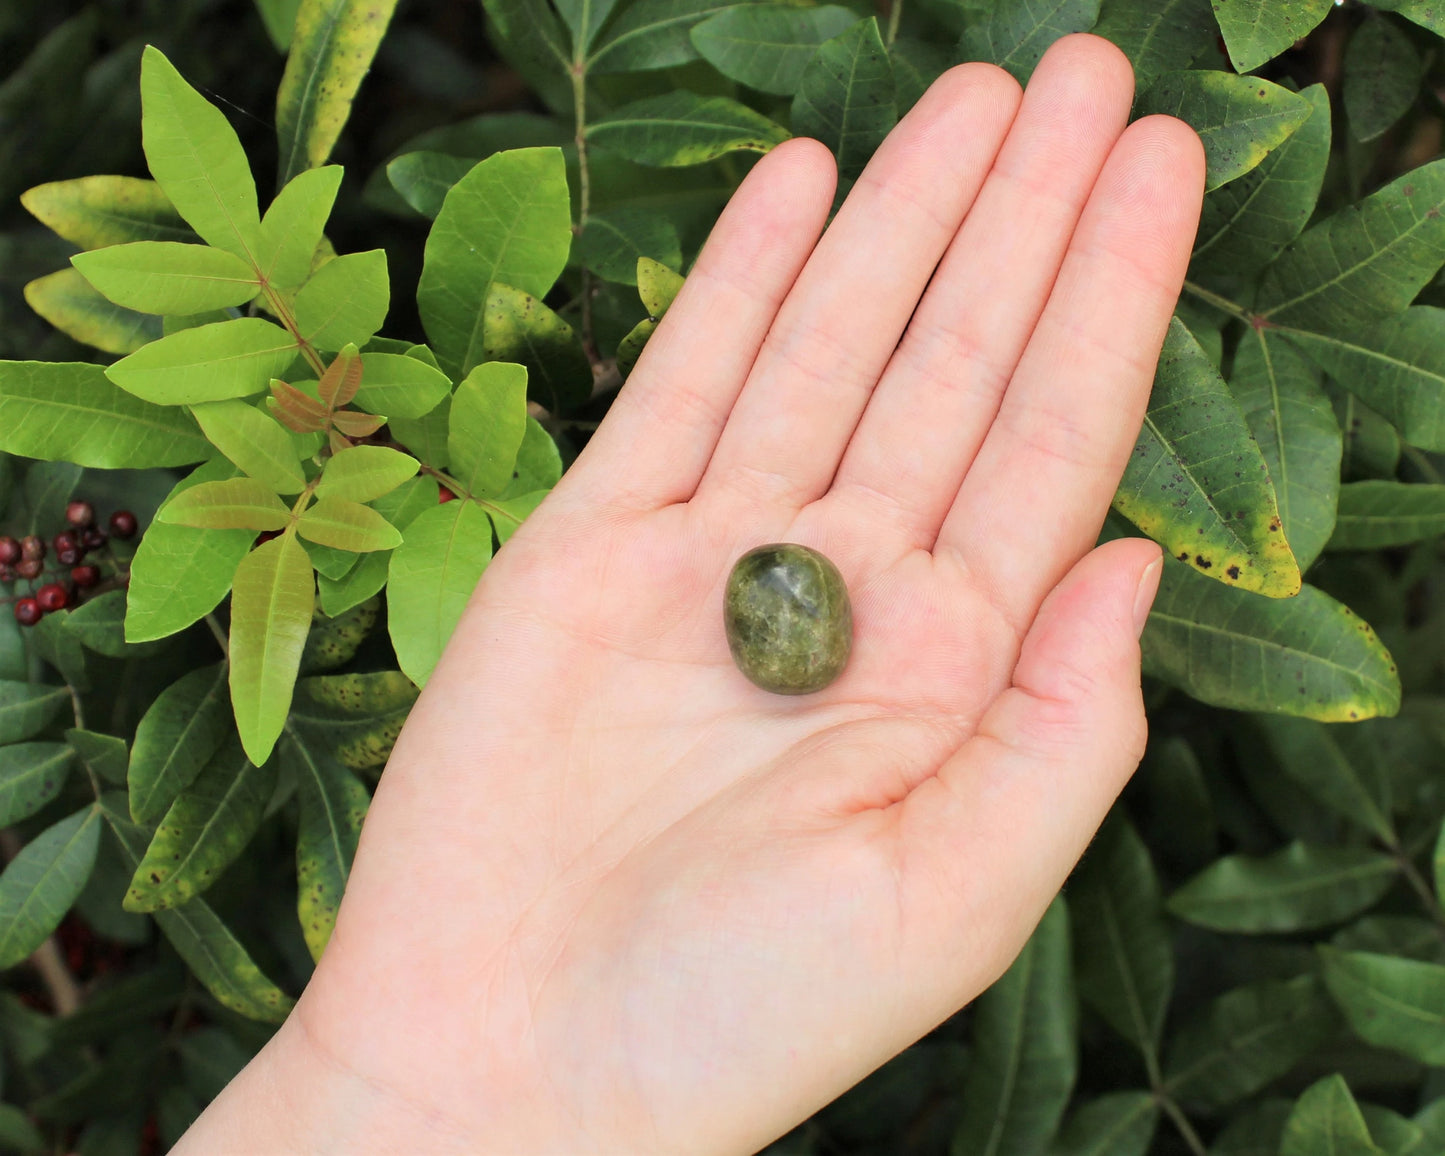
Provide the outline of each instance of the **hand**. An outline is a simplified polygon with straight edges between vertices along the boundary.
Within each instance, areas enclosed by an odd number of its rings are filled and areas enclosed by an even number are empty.
[[[1198,217],[1204,163],[1197,139],[1181,122],[1153,116],[1125,128],[1133,89],[1128,61],[1103,39],[1076,35],[1050,49],[1023,95],[993,66],[966,64],[942,76],[884,143],[825,233],[835,170],[821,144],[794,139],[760,161],[739,189],[611,412],[572,470],[493,563],[405,729],[375,797],[333,940],[290,1022],[199,1123],[179,1150],[514,1153],[746,1153],[783,1132],[981,992],[1012,960],[1140,758],[1145,733],[1136,638],[1157,583],[1159,548],[1135,539],[1091,549],[1136,435]],[[853,594],[854,657],[825,692],[788,699],[752,687],[731,663],[722,627],[722,589],[734,559],[770,540],[811,544],[837,562]]]

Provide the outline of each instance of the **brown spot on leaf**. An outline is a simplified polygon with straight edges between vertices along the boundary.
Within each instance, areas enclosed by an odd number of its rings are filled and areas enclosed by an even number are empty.
[[[1236,580],[1240,577],[1240,568],[1236,565],[1232,565],[1225,570],[1227,574],[1231,579]]]

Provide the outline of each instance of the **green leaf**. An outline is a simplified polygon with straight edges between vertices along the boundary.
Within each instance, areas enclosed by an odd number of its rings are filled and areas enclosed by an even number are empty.
[[[124,620],[126,612],[126,591],[117,589],[90,597],[74,609],[64,612],[62,619],[66,632],[88,649],[113,658],[126,658],[139,657],[154,650],[153,646],[137,647],[127,643],[124,634]]]
[[[1334,533],[1327,544],[1330,550],[1371,550],[1409,544],[1433,538],[1445,532],[1445,485],[1410,484],[1383,480],[1368,480],[1341,486],[1338,515]]]
[[[20,962],[36,950],[67,913],[87,881],[98,851],[100,825],[98,810],[93,804],[50,826],[24,846],[0,875],[0,968],[8,968]]]
[[[249,165],[236,133],[223,114],[193,89],[160,51],[148,44],[143,53],[141,75],[143,144],[150,171],[174,207],[204,241],[253,263],[259,237],[259,216],[255,187]]]
[[[760,91],[781,96],[793,96],[819,46],[859,23],[857,14],[847,8],[834,5],[799,7],[784,4],[746,3],[724,9],[694,26],[689,34],[698,54],[726,77]]]
[[[1352,326],[1347,332],[1315,333],[1292,329],[1284,331],[1289,340],[1325,372],[1396,427],[1404,441],[1428,450],[1445,451],[1445,309],[1418,305],[1397,316],[1366,326]]]
[[[1401,692],[1394,662],[1369,626],[1342,604],[1307,584],[1293,600],[1271,599],[1227,588],[1166,558],[1163,577],[1143,638],[1144,670],[1202,701],[1229,709],[1268,710],[1326,721],[1353,721],[1398,712]]]
[[[257,830],[276,784],[276,762],[270,759],[260,768],[248,761],[237,738],[229,737],[167,810],[134,874],[123,904],[127,911],[148,912],[181,906],[211,886],[225,869],[243,850]]]
[[[490,361],[476,367],[457,388],[451,404],[448,443],[452,476],[465,487],[468,495],[490,498],[501,493],[510,482],[525,432],[526,418],[527,371],[521,366],[504,362]]]
[[[1395,12],[1402,16],[1439,35],[1445,36],[1445,9],[1441,8],[1437,0],[1371,0],[1371,7]]]
[[[180,330],[146,346],[106,369],[105,375],[130,394],[161,405],[193,404],[248,396],[266,390],[271,379],[283,373],[297,355],[297,344],[287,331],[261,318],[249,316]]]
[[[225,400],[193,405],[191,411],[212,444],[249,476],[280,493],[298,493],[306,487],[306,480],[300,464],[296,444],[286,430],[265,412],[239,400]]]
[[[349,608],[339,616],[329,617],[318,607],[313,612],[313,622],[301,660],[301,671],[308,674],[341,666],[352,659],[373,628],[381,608],[380,598],[372,596],[359,604]]]
[[[1352,36],[1344,57],[1342,97],[1351,133],[1357,140],[1368,141],[1380,136],[1396,123],[1414,104],[1428,65],[1413,46],[1409,38],[1387,18],[1378,17],[1364,21]]]
[[[1118,811],[1105,824],[1071,882],[1068,893],[1073,916],[1075,967],[1079,992],[1118,1032],[1148,1055],[1156,1052],[1174,982],[1173,946],[1163,915],[1159,884],[1147,849],[1123,813]]]
[[[1334,1038],[1340,1021],[1319,981],[1311,974],[1286,981],[1266,980],[1236,988],[1215,1000],[1176,1033],[1164,1070],[1164,1087],[1182,1102],[1201,1111],[1214,1111],[1251,1095],[1291,1069],[1295,1064]]]
[[[279,52],[285,53],[289,47],[300,0],[255,0],[256,7],[263,20],[268,35]]]
[[[224,250],[207,246],[159,241],[141,241],[73,255],[72,264],[98,291],[118,305],[144,313],[159,314],[192,313],[243,305],[260,291],[256,272],[248,262]]]
[[[482,358],[484,311],[490,285],[498,280],[540,299],[546,294],[564,267],[571,244],[571,214],[562,152],[554,147],[505,151],[479,163],[451,190],[429,234],[417,298],[422,320],[442,368],[455,379],[466,375]]]
[[[330,937],[359,840],[361,827],[370,799],[365,786],[322,745],[313,746],[288,735],[281,748],[282,759],[290,764],[290,773],[298,783],[300,810],[297,840],[298,917],[311,957],[318,962]]]
[[[125,355],[162,336],[161,319],[117,306],[103,296],[72,267],[29,282],[24,288],[25,301],[40,316],[70,337],[108,353]]]
[[[39,185],[22,193],[21,202],[36,218],[60,236],[84,250],[139,241],[191,241],[195,236],[155,181],[122,176],[91,176]]]
[[[1445,822],[1442,822],[1440,833],[1436,840],[1433,853],[1433,874],[1437,898],[1445,896]]]
[[[584,267],[603,279],[623,284],[635,285],[638,258],[650,257],[674,269],[681,268],[682,256],[677,231],[672,222],[652,211],[639,208],[620,208],[609,212],[591,214],[577,242],[575,256]]]
[[[266,978],[231,931],[203,899],[195,899],[181,908],[154,912],[154,918],[164,934],[201,983],[224,1006],[249,1018],[272,1022],[281,1022],[295,1002]],[[105,817],[113,829],[130,868],[137,867],[149,839],[148,832],[125,819],[123,798],[117,794],[102,800]]]
[[[425,150],[405,153],[389,162],[386,169],[388,181],[405,202],[423,216],[433,219],[439,214],[447,194],[470,170],[476,162],[476,157],[466,157]]]
[[[1320,1156],[1323,1152],[1335,1156],[1386,1156],[1373,1142],[1365,1121],[1344,1079],[1337,1073],[1316,1082],[1302,1094],[1286,1122],[1278,1156]]]
[[[51,686],[0,679],[0,745],[22,741],[40,732],[54,719],[69,700],[68,690],[62,686]]]
[[[835,153],[841,179],[856,178],[898,119],[892,70],[875,18],[868,18],[821,45],[803,69],[792,106],[792,126],[796,133],[819,139]]]
[[[1342,817],[1381,839],[1388,846],[1397,842],[1394,827],[1389,815],[1388,787],[1373,774],[1373,767],[1352,762],[1337,740],[1344,737],[1339,729],[1308,720],[1273,715],[1259,716],[1256,720],[1281,769],[1312,797]]]
[[[1343,438],[1341,469],[1342,478],[1393,478],[1397,471],[1401,454],[1401,440],[1395,428],[1373,409],[1332,381],[1326,385]]]
[[[496,530],[499,542],[504,545],[516,531],[524,520],[545,500],[549,491],[539,490],[511,498],[484,500],[480,503],[486,510]]]
[[[1312,113],[1312,105],[1298,94],[1256,77],[1242,77],[1214,71],[1190,70],[1164,73],[1137,102],[1137,115],[1164,114],[1181,118],[1199,134],[1206,156],[1206,190],[1214,189],[1245,174],[1261,163],[1270,151],[1280,146]]]
[[[1062,897],[1056,897],[1032,936],[1010,968],[976,1002],[974,1048],[961,1095],[962,1123],[952,1141],[954,1156],[1006,1156],[1040,1151],[1053,1135],[1069,1099],[1076,1073],[1077,1037],[1069,945],[1069,916]]]
[[[451,393],[451,382],[443,373],[417,358],[390,353],[370,352],[361,354],[363,369],[362,382],[354,400],[358,408],[394,419],[420,418],[434,409]]]
[[[241,563],[234,578],[230,636],[230,683],[232,703],[241,739],[251,763],[265,764],[284,726],[302,653],[311,622],[315,588],[313,570],[303,548],[289,532],[254,549]]]
[[[536,491],[550,489],[561,478],[562,464],[557,444],[537,420],[529,415],[526,420],[525,429],[514,467],[514,478],[502,493],[501,498],[518,498]]]
[[[65,681],[79,692],[89,691],[91,687],[85,652],[78,638],[67,629],[66,615],[64,611],[47,614],[30,632],[30,640],[34,653],[57,670]]]
[[[297,531],[305,538],[336,549],[358,552],[393,549],[402,543],[402,535],[376,511],[360,503],[333,496],[322,498],[304,512],[297,523]]]
[[[1309,115],[1290,136],[1247,173],[1205,195],[1190,271],[1191,277],[1220,277],[1235,280],[1251,277],[1275,259],[1304,229],[1318,200],[1330,152],[1331,124],[1329,97],[1323,85],[1315,83],[1298,94],[1310,107]]]
[[[10,1104],[0,1104],[0,1143],[6,1147],[23,1153],[34,1152],[44,1152],[48,1150],[45,1138],[26,1114],[19,1108]]]
[[[935,42],[899,36],[889,46],[889,57],[895,80],[897,109],[901,115],[913,107],[931,85],[952,62],[952,55],[945,46]]]
[[[501,281],[491,283],[486,304],[482,358],[485,363],[504,362],[523,367],[528,395],[556,414],[584,404],[592,394],[593,378],[590,364],[576,331],[541,301]]]
[[[318,498],[336,497],[355,502],[369,502],[390,492],[417,473],[419,464],[416,459],[392,449],[378,446],[356,446],[337,453],[328,460],[315,492]]]
[[[157,517],[159,522],[214,529],[243,529],[266,531],[283,529],[290,521],[290,511],[277,497],[272,488],[249,477],[199,484],[172,498]]]
[[[229,665],[223,662],[190,671],[165,689],[149,707],[139,723],[131,750],[128,771],[129,814],[137,823],[147,824],[160,817],[194,780],[233,729],[227,685]]]
[[[1113,502],[1115,508],[1163,545],[1166,552],[1216,580],[1276,598],[1294,595],[1300,588],[1299,569],[1284,534],[1266,464],[1242,411],[1209,359],[1187,328],[1176,317],[1170,323],[1144,421]]]
[[[1356,1034],[1366,1042],[1402,1053],[1428,1065],[1445,1065],[1445,966],[1368,952],[1346,952],[1322,945],[1317,948],[1322,961],[1324,979],[1332,997],[1345,1014]]]
[[[1153,1096],[1147,1092],[1127,1091],[1109,1094],[1087,1103],[1073,1113],[1048,1151],[1048,1156],[1145,1156],[1153,1137],[1160,1109]]]
[[[291,720],[300,738],[312,748],[329,752],[344,766],[356,771],[383,767],[419,693],[417,686],[400,671],[390,671],[310,677],[298,682]]]
[[[543,0],[483,0],[483,7],[490,22],[492,34],[509,61],[536,87],[539,78],[561,72],[571,67],[571,56],[567,48],[567,36],[552,5]]]
[[[65,783],[74,757],[71,748],[64,743],[44,742],[21,742],[0,747],[0,825],[8,827],[36,813],[59,794]]]
[[[237,567],[248,552],[256,535],[245,530],[205,530],[164,523],[161,519],[166,507],[163,503],[156,521],[147,529],[132,560],[125,624],[126,641],[139,642],[166,637],[202,618],[214,608],[228,592]],[[233,477],[237,472],[230,462],[219,458],[203,464],[174,487],[167,503],[191,488],[210,481]]]
[[[353,99],[372,62],[393,13],[396,0],[301,0],[295,17],[285,71],[277,94],[276,122],[279,145],[279,183],[285,184],[304,170],[318,167],[327,160],[350,113]]]
[[[1331,10],[1333,0],[1211,0],[1231,62],[1239,73],[1249,72],[1283,52],[1314,29]]]
[[[1307,230],[1264,272],[1255,307],[1273,324],[1313,330],[1354,332],[1363,324],[1402,312],[1445,261],[1445,163],[1442,159],[1412,170],[1356,204],[1349,205]]]
[[[664,167],[702,164],[737,150],[766,153],[791,135],[786,129],[742,104],[722,96],[702,96],[682,89],[628,103],[590,125],[587,133],[589,143],[644,165]]]
[[[1128,56],[1134,69],[1136,90],[1144,92],[1156,77],[1166,72],[1183,69],[1213,45],[1215,26],[1208,0],[1163,0],[1157,3],[1140,4],[1132,0],[1104,0],[1099,17],[1092,29],[1094,34],[1110,40]]]
[[[670,306],[684,283],[684,278],[673,270],[651,259],[639,258],[636,274],[640,297],[652,321],[660,320]]]
[[[698,53],[690,38],[690,30],[703,20],[734,5],[735,0],[638,0],[623,11],[594,50],[588,64],[588,72],[593,75],[673,67],[697,59]]]
[[[390,287],[385,250],[377,249],[337,257],[323,265],[297,292],[294,303],[295,320],[302,337],[320,350],[338,351],[348,344],[363,345],[381,328],[389,307]]]
[[[1260,448],[1270,475],[1286,540],[1301,571],[1306,570],[1320,553],[1334,528],[1343,441],[1328,398],[1321,385],[1319,372],[1289,345],[1266,330],[1254,329],[1246,334],[1237,348],[1229,385]]]
[[[1374,905],[1396,880],[1400,867],[1392,856],[1365,848],[1314,846],[1296,841],[1276,853],[1262,857],[1235,855],[1222,858],[1175,891],[1168,904],[1170,911],[1189,922],[1218,931],[1249,933],[1301,931],[1328,926],[1352,917]]]
[[[372,552],[362,556],[344,578],[332,581],[322,575],[318,582],[322,609],[328,615],[335,618],[375,595],[386,583],[390,555],[386,552]],[[398,530],[404,532],[413,520],[422,513],[436,507],[438,502],[438,485],[432,478],[420,477],[411,480],[376,501],[375,508]]]
[[[282,188],[262,218],[257,256],[257,270],[268,283],[283,290],[292,290],[301,285],[310,275],[318,246],[322,243],[324,227],[332,209],[343,172],[341,166],[328,166],[299,173]]]
[[[157,406],[126,393],[107,380],[107,369],[89,363],[0,362],[0,451],[48,460],[57,459],[95,468],[146,468],[187,464],[210,456],[210,447],[185,412]]]
[[[976,12],[964,32],[958,49],[962,59],[987,61],[1003,67],[1024,84],[1050,44],[1066,34],[1089,31],[1099,16],[1100,0],[1042,0],[1021,4],[1008,0],[990,0],[985,12]]]
[[[392,554],[388,582],[388,628],[401,670],[419,686],[425,684],[491,556],[491,527],[484,512],[472,501],[458,500],[434,507],[416,518],[406,531],[404,543]]]
[[[554,0],[555,6],[571,35],[575,53],[580,58],[586,54],[601,27],[605,24],[618,0]]]

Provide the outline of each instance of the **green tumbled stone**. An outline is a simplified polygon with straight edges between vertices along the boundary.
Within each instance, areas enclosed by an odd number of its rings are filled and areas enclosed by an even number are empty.
[[[848,662],[852,641],[852,610],[846,586],[836,566],[821,553],[800,545],[786,543],[762,545],[745,553],[734,566],[726,586],[724,610],[725,633],[736,665],[749,680],[763,689],[780,694],[805,694],[823,689],[836,679]]]

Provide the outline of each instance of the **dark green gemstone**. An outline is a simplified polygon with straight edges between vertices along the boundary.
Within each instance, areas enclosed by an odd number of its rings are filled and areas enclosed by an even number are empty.
[[[823,689],[836,679],[848,661],[852,640],[852,610],[846,586],[836,566],[821,553],[801,545],[786,543],[760,546],[745,553],[734,566],[727,583],[724,610],[725,633],[736,665],[749,680],[763,689],[780,694],[805,694]]]

